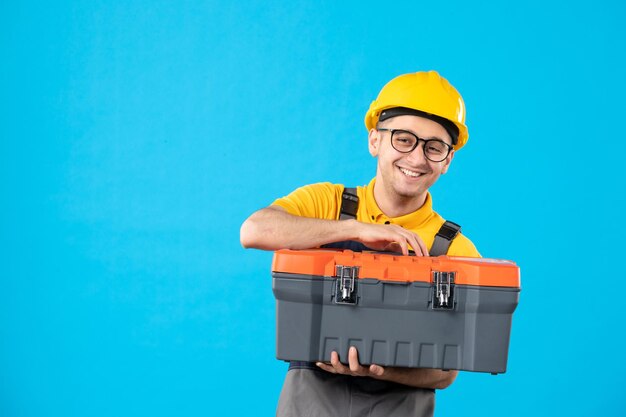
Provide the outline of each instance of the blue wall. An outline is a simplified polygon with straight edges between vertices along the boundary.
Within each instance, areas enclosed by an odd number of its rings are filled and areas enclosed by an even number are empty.
[[[470,142],[456,157],[450,171],[432,190],[436,210],[461,224],[484,256],[515,259],[522,268],[523,290],[512,331],[508,373],[498,376],[463,373],[452,387],[439,394],[437,416],[530,415],[617,416],[625,413],[626,360],[623,351],[623,269],[618,261],[623,250],[625,191],[622,181],[623,127],[625,8],[622,2],[537,2],[470,4],[466,2],[369,2],[251,2],[81,1],[52,3],[3,1],[0,10],[0,416],[130,416],[273,415],[286,365],[274,359],[274,303],[269,272],[271,254],[239,247],[239,225],[250,213],[305,183],[325,181],[365,185],[374,174],[375,162],[367,152],[363,115],[384,83],[400,73],[436,68],[461,91],[467,104]]]

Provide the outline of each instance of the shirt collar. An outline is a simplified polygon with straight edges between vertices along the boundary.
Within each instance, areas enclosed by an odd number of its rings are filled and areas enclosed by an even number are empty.
[[[384,214],[377,204],[374,195],[374,189],[375,179],[374,177],[366,187],[366,204],[367,216],[371,222],[383,224],[387,222],[399,225],[407,229],[417,229],[431,219],[434,214],[432,207],[432,197],[428,191],[424,204],[417,210],[411,213],[398,217],[392,218]]]

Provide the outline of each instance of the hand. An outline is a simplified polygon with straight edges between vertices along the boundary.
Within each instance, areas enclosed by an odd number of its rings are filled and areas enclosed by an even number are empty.
[[[348,357],[349,366],[343,365],[339,360],[337,352],[333,351],[331,354],[331,359],[330,364],[319,362],[315,364],[325,371],[337,374],[356,376],[365,376],[380,379],[385,375],[385,369],[381,366],[373,364],[368,367],[361,366],[358,359],[358,353],[356,347],[350,347]]]
[[[357,240],[374,250],[400,252],[404,255],[409,255],[409,244],[417,256],[428,256],[428,250],[422,239],[416,234],[397,225],[390,224],[386,225],[357,222],[358,223]]]
[[[444,371],[437,369],[384,367],[373,364],[368,367],[361,366],[358,359],[358,353],[356,347],[350,347],[348,354],[348,366],[344,365],[340,363],[338,354],[334,350],[331,354],[331,359],[330,363],[317,362],[316,365],[320,368],[330,373],[354,376],[365,376],[377,379],[390,381],[405,385],[419,388],[440,389],[445,389],[453,382],[458,374],[458,371]]]

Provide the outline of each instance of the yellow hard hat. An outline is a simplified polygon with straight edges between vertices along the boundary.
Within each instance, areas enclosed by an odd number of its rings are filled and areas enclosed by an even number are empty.
[[[468,139],[468,130],[465,124],[465,107],[463,99],[457,90],[444,78],[434,71],[412,73],[401,75],[393,79],[385,85],[378,95],[377,99],[372,102],[365,118],[365,124],[368,131],[376,126],[380,116],[384,110],[398,107],[416,110],[433,116],[437,116],[453,123],[458,129],[458,138],[453,148],[457,150],[464,146]]]

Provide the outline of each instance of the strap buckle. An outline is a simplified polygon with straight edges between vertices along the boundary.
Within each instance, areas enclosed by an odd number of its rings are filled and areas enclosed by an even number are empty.
[[[339,220],[355,219],[357,214],[358,209],[359,201],[356,188],[345,188],[342,194],[342,202],[340,210],[340,215]]]
[[[437,233],[437,235],[447,240],[452,241],[457,235],[460,232],[461,226],[455,223],[450,221],[446,221],[441,227]]]

